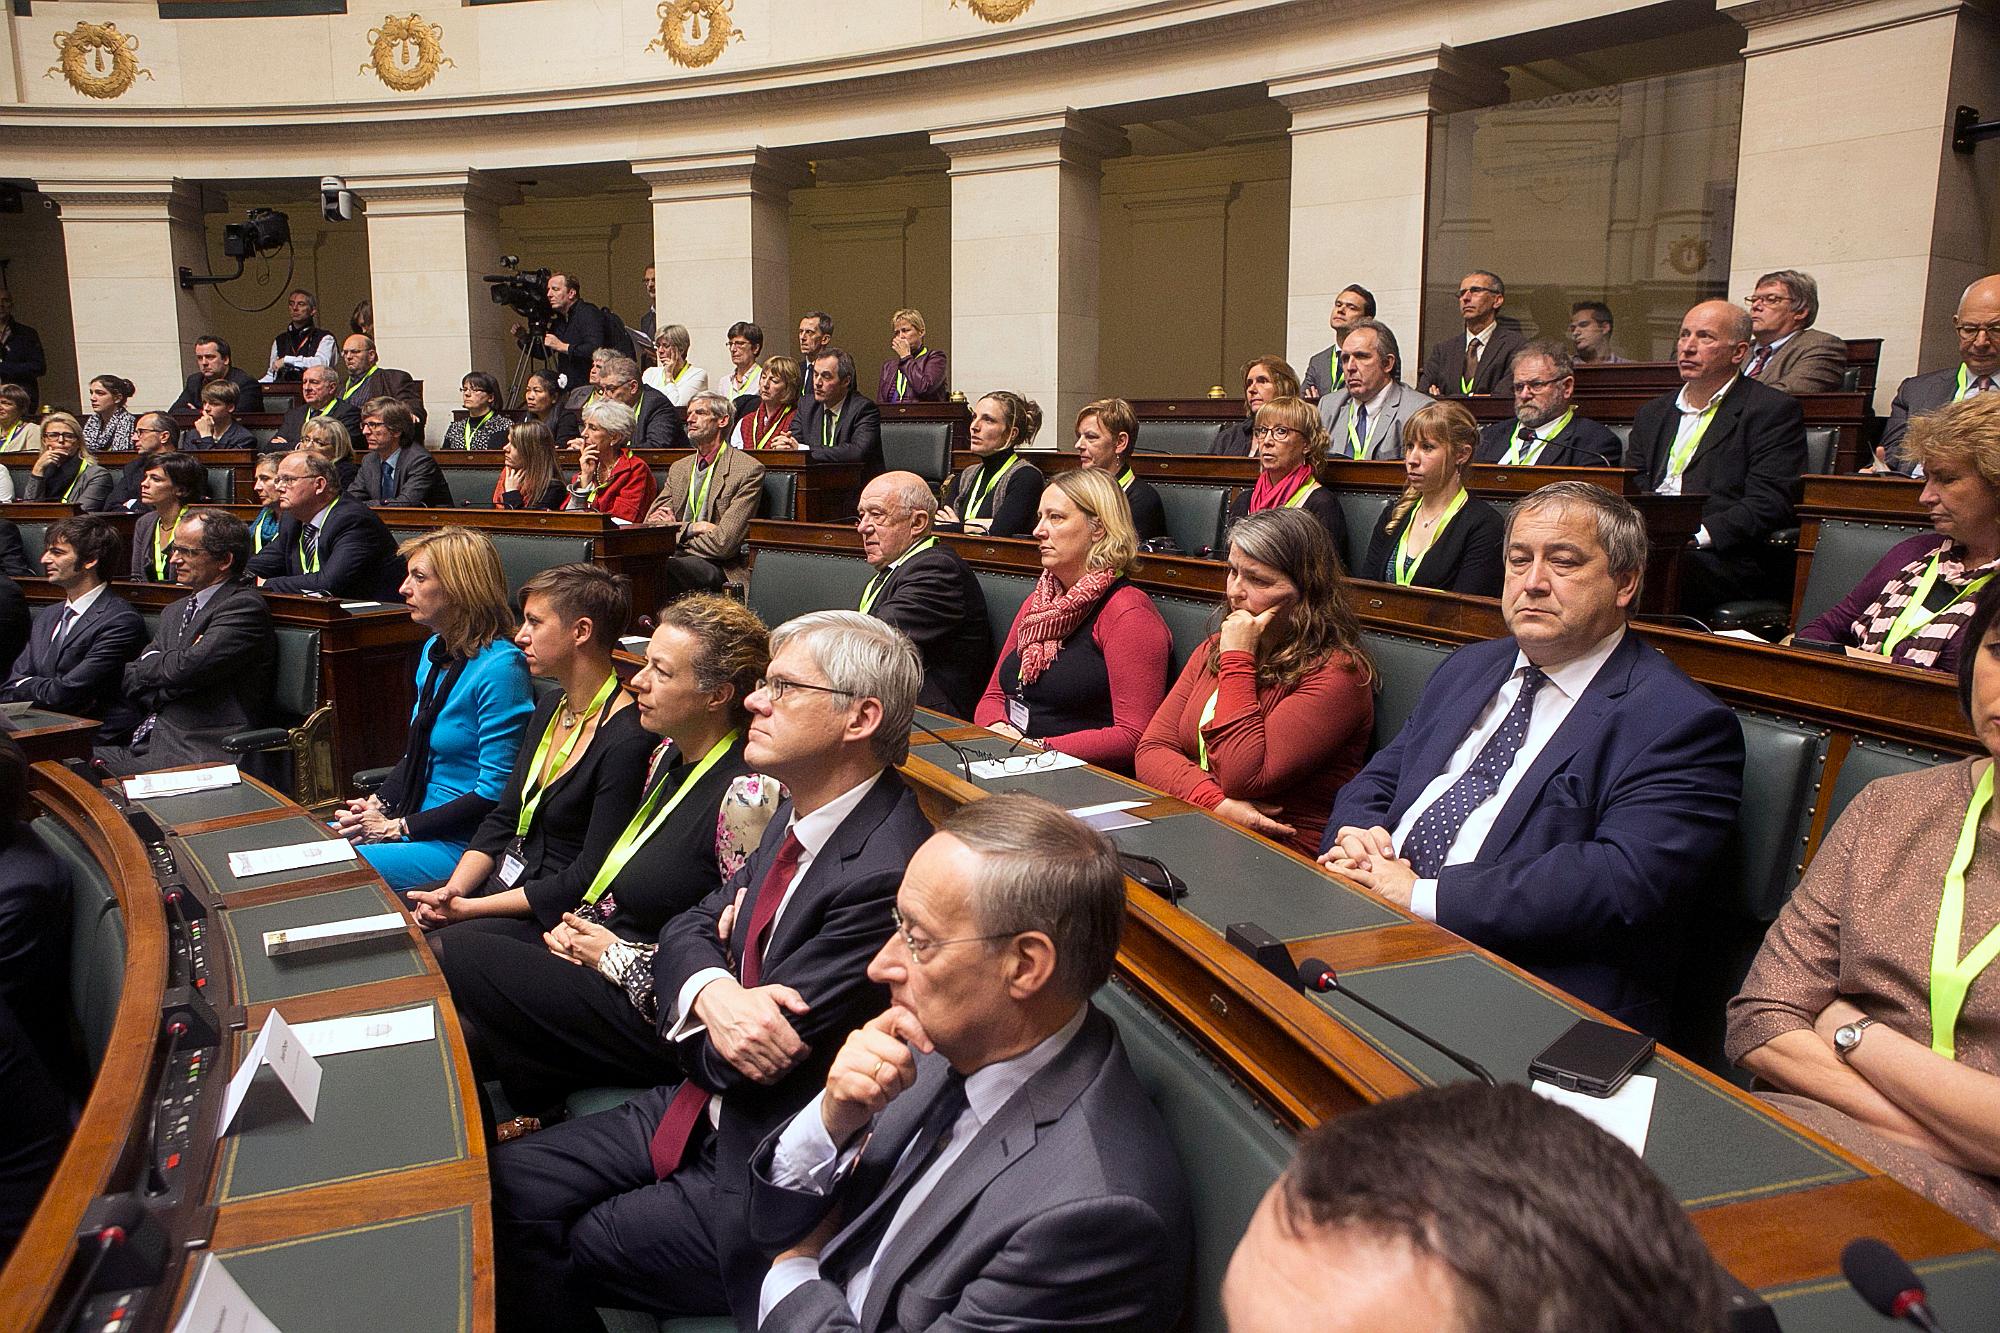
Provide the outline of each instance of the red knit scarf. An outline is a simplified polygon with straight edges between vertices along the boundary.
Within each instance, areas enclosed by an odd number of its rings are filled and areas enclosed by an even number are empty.
[[[766,447],[758,442],[768,435],[774,436],[783,433],[794,414],[794,408],[784,407],[776,412],[771,412],[761,403],[746,420],[744,430],[744,447],[753,450]]]
[[[1032,683],[1055,661],[1063,641],[1075,631],[1119,576],[1111,569],[1090,570],[1065,592],[1051,571],[1043,570],[1016,626],[1020,684]]]
[[[1312,477],[1312,468],[1309,462],[1303,462],[1297,467],[1274,482],[1269,472],[1260,470],[1254,486],[1249,508],[1251,513],[1284,506]]]

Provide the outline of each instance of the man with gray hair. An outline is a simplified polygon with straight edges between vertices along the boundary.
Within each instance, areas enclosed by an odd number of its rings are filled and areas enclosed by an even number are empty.
[[[1436,669],[1402,729],[1336,797],[1320,863],[1387,901],[1487,948],[1642,1031],[1665,1036],[1682,921],[1738,816],[1744,754],[1741,728],[1726,708],[1626,627],[1643,579],[1647,547],[1645,523],[1631,503],[1594,484],[1570,480],[1540,488],[1509,513],[1501,610],[1509,637],[1461,648]]]
[[[1111,973],[1124,914],[1124,872],[1110,839],[1043,799],[1014,792],[978,800],[955,811],[911,861],[896,897],[896,926],[868,970],[890,993],[890,1006],[846,1039],[820,1095],[762,1144],[752,1162],[752,1228],[762,1250],[782,1252],[761,1285],[757,1328],[767,1333],[852,1328],[1000,1327],[1169,1329],[1176,1325],[1190,1262],[1191,1214],[1173,1143],[1128,1061],[1114,1025],[1090,1000]]]
[[[687,441],[695,452],[671,465],[664,485],[644,518],[648,526],[680,526],[678,552],[666,562],[665,570],[673,592],[722,591],[727,584],[747,581],[747,565],[742,553],[748,525],[759,507],[766,468],[748,452],[725,446],[732,413],[732,402],[723,394],[707,389],[696,392],[688,401],[685,414]]]
[[[973,571],[951,546],[939,541],[932,529],[938,503],[926,482],[915,473],[900,471],[879,475],[863,489],[856,520],[865,558],[875,572],[861,593],[858,609],[898,628],[912,640],[923,658],[924,676],[919,704],[968,719],[993,667],[993,651],[983,592]]]
[[[1747,300],[1753,331],[1752,347],[1744,375],[1785,393],[1829,392],[1839,389],[1848,366],[1845,341],[1812,327],[1819,311],[1818,287],[1811,275],[1795,270],[1780,270],[1761,275]]]
[[[632,409],[636,420],[630,446],[636,449],[676,449],[690,446],[683,410],[665,394],[644,383],[637,362],[621,354],[605,359],[597,371],[600,398],[621,403]]]
[[[1538,339],[1515,354],[1511,370],[1515,421],[1491,423],[1482,429],[1473,462],[1509,466],[1616,467],[1624,446],[1606,426],[1575,413],[1573,398],[1575,390],[1574,362],[1567,343]]]
[[[905,756],[920,677],[918,656],[903,634],[850,610],[802,615],[774,630],[765,680],[745,701],[751,716],[743,757],[789,791],[744,867],[702,902],[668,922],[653,961],[661,1037],[677,1049],[685,1081],[646,1092],[616,1109],[562,1124],[498,1148],[493,1163],[500,1330],[595,1330],[599,1304],[679,1316],[731,1314],[750,1327],[766,1265],[750,1237],[748,1161],[756,1146],[820,1090],[845,1035],[885,1007],[888,992],[868,976],[868,963],[894,928],[894,904],[905,867],[932,832],[914,793],[892,770]]]

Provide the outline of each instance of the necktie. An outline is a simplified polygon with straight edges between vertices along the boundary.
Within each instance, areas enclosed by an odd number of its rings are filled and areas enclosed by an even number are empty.
[[[303,528],[301,535],[301,547],[303,554],[303,562],[306,568],[300,572],[308,572],[317,562],[318,527],[309,522]]]
[[[950,1143],[953,1129],[968,1105],[964,1075],[950,1069],[937,1096],[881,1194],[856,1218],[841,1246],[840,1267],[846,1270],[837,1278],[844,1283],[875,1257],[883,1238],[906,1196]]]
[[[1467,343],[1463,371],[1463,378],[1469,385],[1475,383],[1479,367],[1481,343],[1476,339],[1469,339]]]
[[[51,639],[51,644],[60,644],[65,634],[77,615],[74,607],[66,604]]]
[[[1772,353],[1772,348],[1766,344],[1758,344],[1746,370],[1746,377],[1755,378],[1768,360]]]
[[[191,595],[188,599],[184,610],[182,627],[183,633],[190,629],[195,618],[198,604],[195,596]]]
[[[757,986],[760,973],[764,933],[768,931],[804,850],[795,835],[788,830],[778,853],[757,890],[742,957],[738,967],[741,984],[747,988]],[[650,1141],[649,1151],[657,1179],[665,1180],[677,1170],[711,1095],[691,1079],[686,1079],[676,1091]]]
[[[382,470],[382,497],[385,502],[396,498],[395,476],[396,471],[393,459],[385,457]]]
[[[1991,376],[1982,376],[1975,381],[1971,391],[1974,395],[1991,391],[1995,389],[1995,383]]]
[[[1356,403],[1355,424],[1359,442],[1356,446],[1355,456],[1359,458],[1365,456],[1369,439],[1368,424],[1368,410],[1365,403]]]
[[[1536,694],[1547,676],[1532,664],[1524,668],[1521,691],[1496,732],[1482,748],[1467,770],[1416,820],[1401,850],[1418,878],[1436,878],[1468,815],[1495,795],[1525,740]]]

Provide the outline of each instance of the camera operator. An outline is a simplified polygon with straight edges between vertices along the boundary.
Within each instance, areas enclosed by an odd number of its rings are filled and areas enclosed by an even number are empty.
[[[572,276],[555,271],[548,277],[546,293],[553,316],[537,342],[527,326],[515,325],[515,335],[533,358],[548,361],[569,389],[587,381],[593,352],[608,345],[618,349],[620,333],[602,308],[580,299],[580,287]]]

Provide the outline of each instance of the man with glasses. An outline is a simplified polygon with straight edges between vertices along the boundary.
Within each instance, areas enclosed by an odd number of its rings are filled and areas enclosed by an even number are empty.
[[[123,565],[127,543],[107,521],[91,514],[62,519],[49,526],[39,563],[62,598],[35,613],[26,644],[14,662],[0,699],[31,702],[54,711],[100,720],[99,741],[108,744],[123,743],[138,720],[121,692],[124,667],[138,656],[147,639],[141,614],[109,588],[109,580]]]
[[[139,416],[131,433],[136,456],[120,470],[106,503],[108,510],[129,513],[137,513],[147,508],[139,496],[139,485],[156,455],[172,450],[179,436],[179,429],[171,417],[164,413],[153,412]]]
[[[1818,283],[1809,275],[1796,270],[1780,270],[1760,276],[1751,295],[1744,299],[1752,320],[1754,342],[1743,374],[1779,391],[1795,394],[1838,390],[1847,369],[1846,343],[1837,337],[1811,327],[1819,311]]]
[[[341,354],[345,375],[335,395],[334,415],[349,426],[353,444],[360,445],[360,410],[371,399],[386,396],[396,398],[411,410],[420,429],[426,424],[427,416],[418,384],[407,372],[379,365],[375,341],[367,335],[354,334],[343,343]],[[352,419],[342,413],[353,412]]]
[[[1176,1326],[1191,1261],[1192,1218],[1177,1156],[1164,1124],[1131,1066],[1113,1022],[1090,1002],[1111,973],[1124,916],[1124,871],[1112,841],[1047,801],[1014,792],[959,807],[911,861],[896,898],[896,928],[870,963],[869,977],[890,989],[890,1006],[845,1040],[821,1094],[761,1145],[751,1164],[753,1232],[766,1251],[783,1248],[761,1286],[757,1327],[770,1333],[846,1328],[972,1328],[1169,1329]]]
[[[904,635],[855,612],[829,611],[802,616],[773,631],[767,677],[746,701],[751,716],[744,758],[789,791],[755,853],[727,883],[666,926],[654,962],[662,1038],[677,1048],[685,1082],[648,1091],[614,1110],[568,1122],[498,1147],[493,1170],[499,1329],[552,1333],[601,1329],[594,1306],[611,1305],[667,1316],[730,1315],[750,1327],[766,1265],[750,1235],[748,1161],[756,1146],[820,1090],[844,1036],[885,1007],[888,993],[867,975],[869,962],[893,928],[891,911],[905,866],[932,832],[914,794],[892,770],[904,757],[920,678],[918,657]]]
[[[856,526],[861,537],[864,557],[874,572],[862,591],[857,609],[903,631],[916,646],[924,664],[919,705],[969,719],[993,666],[993,648],[984,595],[974,572],[952,547],[939,541],[932,530],[939,502],[925,481],[915,473],[898,470],[873,479],[862,492]]]
[[[1906,378],[1899,386],[1876,455],[1875,470],[1911,473],[1915,462],[1902,456],[1899,448],[1911,417],[1925,415],[1949,403],[1980,393],[2000,391],[2000,274],[1992,274],[1973,283],[1963,292],[1953,320],[1959,359],[1956,365]]]
[[[1474,458],[1475,463],[1519,466],[1616,467],[1623,448],[1616,435],[1597,421],[1576,414],[1572,401],[1575,390],[1574,363],[1566,345],[1550,340],[1537,340],[1515,355],[1510,373],[1516,420],[1492,423],[1483,428]]]
[[[743,554],[748,525],[760,504],[766,468],[747,451],[729,448],[725,443],[731,419],[731,401],[718,391],[701,390],[689,400],[686,410],[686,440],[695,452],[671,465],[664,485],[645,517],[646,526],[675,525],[681,527],[676,555],[667,560],[665,570],[674,593],[693,591],[721,592],[729,582],[746,582],[748,568]]]
[[[340,494],[336,465],[315,452],[295,449],[280,462],[275,480],[280,521],[277,536],[247,560],[246,570],[269,592],[309,593],[352,599],[396,601],[404,570],[394,537],[372,509]]]
[[[361,431],[368,451],[346,494],[360,505],[382,505],[402,507],[452,507],[451,490],[434,456],[424,447],[420,424],[404,403],[393,397],[377,397],[366,402],[361,409]]]
[[[634,411],[635,424],[630,446],[635,449],[680,449],[690,447],[684,411],[665,394],[642,382],[640,366],[632,358],[614,354],[595,368],[599,390],[603,397],[623,404]]]
[[[1499,322],[1499,312],[1505,301],[1505,284],[1492,272],[1477,270],[1468,273],[1459,284],[1457,298],[1464,329],[1432,346],[1417,379],[1417,385],[1436,399],[1502,395],[1508,391],[1511,360],[1526,342],[1519,330]]]
[[[270,444],[296,444],[300,442],[305,424],[309,420],[328,416],[348,429],[351,444],[361,439],[361,407],[364,400],[355,398],[339,399],[340,373],[328,366],[312,366],[304,371],[300,381],[300,392],[271,438]]]
[[[1328,319],[1334,342],[1309,358],[1299,394],[1304,400],[1315,402],[1344,388],[1344,376],[1339,359],[1340,347],[1348,331],[1357,320],[1375,317],[1377,312],[1375,297],[1366,289],[1355,285],[1341,289],[1335,299]]]

